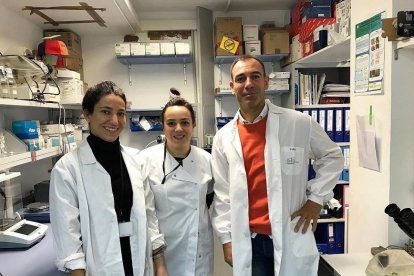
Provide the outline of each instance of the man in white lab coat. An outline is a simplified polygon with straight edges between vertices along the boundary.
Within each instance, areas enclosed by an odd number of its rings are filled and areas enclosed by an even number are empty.
[[[317,276],[319,256],[313,234],[323,202],[333,196],[332,191],[343,168],[343,158],[340,148],[330,140],[323,129],[311,117],[296,111],[276,106],[265,100],[265,91],[268,87],[268,80],[263,62],[252,56],[240,56],[232,65],[230,86],[239,103],[239,110],[233,120],[219,130],[214,138],[212,153],[212,165],[215,182],[214,190],[216,196],[213,210],[212,223],[223,246],[225,261],[233,267],[233,274],[239,276],[267,276],[271,275],[290,276]],[[316,172],[316,177],[308,182],[308,158],[314,159],[313,166]]]

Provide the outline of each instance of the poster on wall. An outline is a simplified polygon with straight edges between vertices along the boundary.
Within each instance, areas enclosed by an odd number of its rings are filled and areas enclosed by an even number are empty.
[[[355,52],[355,86],[354,95],[362,95],[383,94],[384,51],[385,39],[381,37],[382,29],[382,25],[381,21],[385,16],[385,12],[382,12],[356,25]]]

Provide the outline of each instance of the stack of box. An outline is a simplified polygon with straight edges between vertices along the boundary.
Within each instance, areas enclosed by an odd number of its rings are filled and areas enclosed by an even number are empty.
[[[164,41],[162,42],[141,42],[131,43],[127,42],[123,43],[115,43],[115,55],[118,56],[163,56],[186,55],[190,55],[190,45],[188,41]]]
[[[289,81],[290,77],[290,72],[273,72],[269,74],[269,85],[268,90],[274,90],[281,91],[285,91],[290,89]]]
[[[242,17],[217,17],[215,21],[214,28],[215,50],[215,55],[219,56],[238,55],[243,54],[242,39]],[[219,48],[224,36],[230,39],[226,45],[226,50]],[[229,50],[235,50],[235,53],[233,53]],[[238,43],[232,43],[234,40]]]
[[[69,52],[69,56],[65,57],[63,61],[63,66],[68,69],[78,72],[80,75],[80,79],[83,80],[83,61],[82,56],[81,39],[79,35],[71,31],[66,31],[44,30],[44,36],[46,37],[50,36],[61,35],[55,39],[64,42]]]
[[[243,25],[243,38],[244,44],[245,54],[252,55],[260,55],[261,53],[261,42],[259,39],[259,34],[258,25]]]

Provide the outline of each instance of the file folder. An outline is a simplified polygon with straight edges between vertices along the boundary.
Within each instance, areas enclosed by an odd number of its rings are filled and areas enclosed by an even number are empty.
[[[346,107],[342,110],[344,110],[344,114],[343,118],[344,122],[343,121],[344,129],[344,133],[343,142],[349,142],[350,140],[350,108],[348,107]]]
[[[343,142],[343,129],[344,131],[343,124],[343,108],[335,108],[335,130],[334,141],[337,142]]]
[[[310,116],[310,109],[303,108],[302,111],[302,113],[306,114]]]
[[[326,131],[329,137],[332,141],[335,141],[335,133],[334,124],[335,120],[334,113],[334,109],[332,108],[326,110]]]
[[[318,115],[318,121],[321,126],[325,131],[326,133],[326,110],[325,108],[321,108],[320,110],[319,108]]]
[[[318,122],[318,110],[316,109],[311,109],[310,112],[312,118],[317,122]]]
[[[349,146],[345,146],[347,147],[343,147],[344,163],[344,168],[342,174],[342,180],[347,181],[349,181],[349,162],[350,158],[349,153],[350,155],[350,150]]]

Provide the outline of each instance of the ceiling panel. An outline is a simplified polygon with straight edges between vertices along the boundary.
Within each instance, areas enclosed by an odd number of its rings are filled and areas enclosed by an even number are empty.
[[[101,27],[96,23],[74,24],[63,24],[55,27],[50,24],[44,24],[45,20],[39,16],[35,14],[30,15],[30,11],[21,9],[26,6],[44,7],[57,6],[79,6],[80,1],[72,0],[0,0],[0,3],[7,8],[26,18],[43,29],[57,28],[64,29],[70,29],[76,32],[82,36],[87,35],[115,35],[131,33],[138,30],[139,20],[155,20],[162,19],[191,20],[195,19],[196,13],[196,8],[199,6],[215,11],[227,12],[232,11],[250,11],[286,9],[290,9],[297,0],[84,0],[80,0],[96,8],[105,8],[107,11],[96,11],[103,19],[108,28]],[[54,20],[59,21],[66,21],[89,20],[92,18],[84,11],[69,11],[46,10],[41,11]]]
[[[0,0],[1,4],[13,11],[17,14],[26,18],[43,29],[49,29],[53,28],[64,29],[70,29],[82,36],[94,34],[99,35],[123,34],[133,32],[132,28],[116,4],[116,2],[112,0],[85,0],[81,1],[71,0],[51,0],[47,1],[43,0],[20,0],[16,1]],[[30,10],[21,10],[26,6],[41,7],[64,6],[80,6],[79,2],[84,2],[96,8],[105,8],[105,11],[96,11],[97,14],[106,22],[107,28],[100,26],[96,23],[68,24],[62,24],[58,26],[54,26],[50,24],[45,24],[46,20],[35,14],[30,15]],[[59,21],[64,21],[93,20],[85,11],[76,11],[46,10],[42,10],[43,13],[54,20]]]

